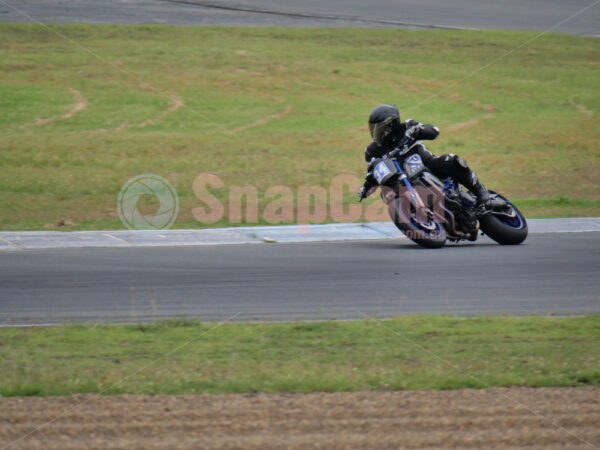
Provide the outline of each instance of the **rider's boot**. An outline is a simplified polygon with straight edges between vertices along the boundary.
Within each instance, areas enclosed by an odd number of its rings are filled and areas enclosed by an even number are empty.
[[[489,201],[489,192],[485,186],[478,180],[477,183],[470,189],[477,198],[476,205],[486,205]]]
[[[485,186],[480,182],[477,176],[473,171],[468,171],[470,172],[462,181],[461,179],[463,185],[476,196],[476,207],[484,207],[489,201],[489,192]]]

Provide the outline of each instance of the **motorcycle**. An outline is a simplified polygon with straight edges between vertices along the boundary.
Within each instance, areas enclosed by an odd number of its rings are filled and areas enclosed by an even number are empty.
[[[466,191],[452,178],[441,179],[428,170],[415,148],[420,143],[416,142],[409,146],[404,145],[370,162],[367,177],[371,176],[381,188],[381,196],[388,209],[391,218],[398,229],[410,239],[421,246],[428,248],[442,248],[447,241],[456,242],[463,240],[476,241],[480,231],[501,245],[516,245],[522,243],[527,237],[528,229],[526,220],[519,210],[505,197],[498,193],[490,190],[490,200],[484,205],[476,205],[476,196]]]

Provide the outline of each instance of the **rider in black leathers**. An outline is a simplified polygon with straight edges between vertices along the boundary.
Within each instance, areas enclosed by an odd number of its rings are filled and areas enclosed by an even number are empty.
[[[435,140],[439,134],[439,129],[432,125],[425,125],[411,119],[401,122],[399,111],[395,105],[380,105],[372,110],[369,119],[369,128],[373,142],[365,148],[365,158],[368,164],[373,158],[382,157],[406,141],[409,146],[420,140]],[[468,166],[465,160],[458,155],[452,154],[437,156],[433,154],[420,143],[416,143],[411,150],[419,154],[426,167],[436,175],[442,178],[451,177],[469,189],[477,198],[477,205],[484,205],[489,199],[488,190],[482,185],[477,176]],[[375,187],[377,183],[372,176],[367,176],[365,183],[359,190],[360,201],[367,196],[371,188]]]

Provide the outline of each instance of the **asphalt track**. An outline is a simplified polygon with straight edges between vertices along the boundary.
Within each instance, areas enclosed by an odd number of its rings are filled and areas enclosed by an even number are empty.
[[[466,315],[499,314],[575,314],[600,313],[600,232],[532,234],[522,247],[502,247],[484,238],[476,244],[456,245],[437,251],[424,250],[407,241],[394,239],[345,242],[246,244],[214,246],[32,249],[0,252],[0,325],[47,324],[69,322],[135,322],[182,316],[207,320],[297,320],[348,319],[422,313]],[[250,0],[228,1],[179,0],[0,0],[0,22],[94,23],[330,27],[368,27],[505,29],[561,32],[591,36],[600,36],[600,5],[590,0],[371,0],[303,0]]]
[[[17,22],[38,21],[48,23],[168,24],[179,25],[281,26],[318,27],[367,27],[372,28],[395,27],[424,29],[437,28],[500,29],[561,32],[590,36],[600,36],[600,4],[592,0],[340,0],[304,0],[300,2],[291,0],[50,0],[0,0],[0,22]]]
[[[600,232],[531,234],[522,246],[500,246],[485,237],[472,244],[452,245],[440,250],[421,249],[409,241],[392,239],[337,242],[217,245],[173,247],[39,249],[0,252],[0,324],[5,325],[44,324],[71,322],[134,322],[176,317],[186,317],[209,321],[354,319],[366,317],[387,317],[410,314],[452,314],[462,316],[496,314],[546,314],[569,315],[600,313]]]

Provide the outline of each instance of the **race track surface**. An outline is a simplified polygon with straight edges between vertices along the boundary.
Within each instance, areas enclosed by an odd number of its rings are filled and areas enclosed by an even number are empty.
[[[10,449],[117,449],[132,448],[155,449],[173,448],[232,449],[396,449],[400,448],[441,449],[591,449],[600,444],[600,389],[596,387],[580,388],[522,388],[441,391],[423,391],[287,394],[154,396],[92,396],[0,399],[0,449],[11,443]]]
[[[545,30],[591,36],[600,36],[600,3],[581,12],[584,8],[595,4],[593,0],[424,0],[306,0],[299,2],[288,0],[104,0],[1,0],[0,5],[0,22],[16,22],[39,21],[49,23],[169,24],[184,25],[276,26],[323,27],[396,27],[425,29],[433,28],[503,29],[541,31]]]
[[[50,249],[6,251],[0,253],[0,324],[9,325],[75,322],[135,322],[184,316],[208,321],[356,319],[366,317],[386,317],[409,314],[454,314],[463,316],[493,314],[577,314],[600,313],[600,232],[531,234],[521,246],[500,246],[485,237],[473,244],[451,245],[440,250],[421,249],[410,241],[393,239],[346,242],[252,244],[182,247],[96,248]]]

